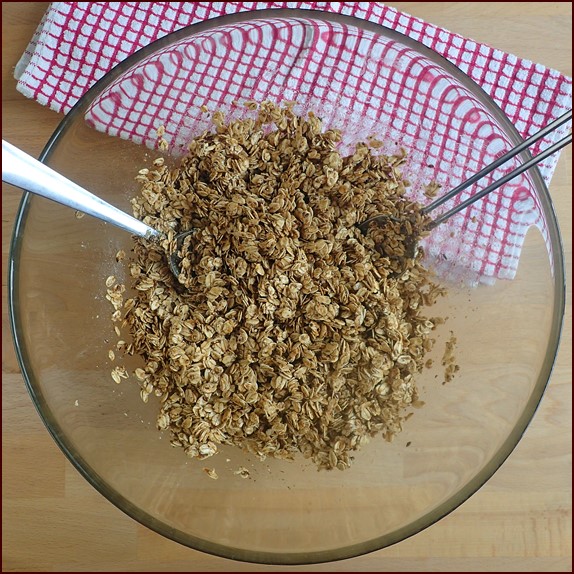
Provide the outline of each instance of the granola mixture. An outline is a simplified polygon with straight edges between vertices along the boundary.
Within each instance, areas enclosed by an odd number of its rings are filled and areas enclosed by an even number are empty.
[[[378,434],[390,441],[400,430],[410,408],[420,406],[415,380],[433,343],[431,333],[440,319],[430,317],[425,311],[443,292],[420,263],[421,253],[414,258],[404,257],[409,240],[420,221],[418,206],[404,199],[407,184],[399,172],[405,156],[374,156],[370,146],[361,142],[347,158],[338,152],[339,131],[322,129],[321,120],[311,113],[301,118],[288,106],[280,109],[267,102],[259,106],[256,118],[226,123],[220,111],[213,114],[215,130],[194,139],[180,165],[170,169],[161,157],[138,173],[142,194],[133,200],[134,215],[167,234],[161,245],[138,238],[129,264],[135,296],[124,299],[125,287],[110,280],[107,294],[115,309],[113,319],[129,330],[131,342],[120,341],[119,350],[142,357],[145,365],[135,371],[144,402],[151,394],[159,398],[158,428],[169,431],[172,445],[183,448],[190,457],[204,459],[217,453],[219,444],[232,444],[261,457],[293,458],[298,451],[324,469],[350,467],[353,452]],[[363,233],[355,225],[380,212],[395,216]],[[178,248],[182,270],[178,280],[171,274],[165,253]],[[196,229],[179,247],[173,239],[178,232]],[[117,383],[128,375],[118,366],[112,376]]]

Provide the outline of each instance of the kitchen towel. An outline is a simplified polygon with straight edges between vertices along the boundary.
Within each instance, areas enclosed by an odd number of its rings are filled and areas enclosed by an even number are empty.
[[[338,12],[382,24],[424,44],[451,61],[485,90],[502,109],[524,137],[536,132],[571,107],[571,80],[558,72],[467,39],[377,2],[59,2],[51,4],[15,71],[19,91],[59,112],[67,113],[89,87],[114,66],[136,50],[173,31],[193,23],[226,14],[270,8],[300,8]],[[453,235],[453,227],[438,228],[427,243],[427,251],[440,263],[438,258],[464,260],[464,265],[477,280],[488,283],[497,278],[512,278],[516,271],[521,247],[528,228],[534,223],[545,236],[546,227],[534,197],[525,197],[509,186],[503,194],[492,194],[457,221],[454,231],[465,238],[464,242],[449,241],[448,235]],[[144,123],[157,125],[152,106],[145,114],[132,108],[119,126],[117,113],[102,100],[99,107],[93,107],[89,120],[100,130],[138,141],[146,141],[139,131]],[[531,148],[533,154],[547,147],[567,132],[568,126],[564,126]],[[381,106],[386,103],[376,92],[376,84],[367,84],[362,88],[371,106]],[[558,158],[557,154],[540,164],[541,175],[549,183]],[[439,149],[439,156],[446,165],[445,149]],[[225,65],[225,58],[218,62],[211,61],[210,65]],[[460,253],[461,244],[467,250]]]

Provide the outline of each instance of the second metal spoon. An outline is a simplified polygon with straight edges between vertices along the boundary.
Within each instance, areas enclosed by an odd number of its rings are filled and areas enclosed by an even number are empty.
[[[475,174],[459,185],[420,210],[420,215],[427,216],[437,208],[469,187],[514,157],[551,132],[572,119],[572,110],[570,110],[557,119]],[[454,215],[534,166],[572,142],[572,132],[551,146],[494,182],[437,217],[427,222],[421,232],[430,231],[447,220]],[[376,222],[380,225],[385,222],[402,223],[398,218],[384,214],[378,214],[363,221],[357,226],[364,234],[372,223]],[[417,238],[412,238],[409,256],[415,256]]]

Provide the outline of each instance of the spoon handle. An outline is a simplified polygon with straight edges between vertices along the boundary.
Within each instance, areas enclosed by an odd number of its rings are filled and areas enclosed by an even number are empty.
[[[557,142],[553,145],[521,165],[520,166],[462,202],[451,209],[443,213],[429,224],[426,228],[430,230],[441,224],[455,214],[459,212],[501,186],[529,169],[572,142],[572,133]]]
[[[160,235],[158,231],[154,229],[101,199],[16,147],[2,140],[2,181],[80,211],[117,226],[138,236],[149,238]]]
[[[465,181],[444,195],[439,197],[422,209],[422,214],[429,214],[447,201],[472,185],[520,153],[527,149],[533,144],[568,121],[572,120],[572,111],[571,109],[553,122],[530,137],[481,170],[470,177]]]

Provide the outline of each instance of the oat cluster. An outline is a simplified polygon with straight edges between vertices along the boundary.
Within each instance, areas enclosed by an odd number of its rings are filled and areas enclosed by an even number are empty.
[[[159,158],[138,174],[142,194],[133,200],[134,215],[168,235],[161,244],[137,238],[130,267],[134,296],[124,300],[123,289],[111,284],[116,316],[132,334],[122,350],[142,357],[144,365],[135,371],[144,401],[152,394],[159,398],[158,428],[170,431],[171,443],[198,460],[213,456],[222,444],[233,444],[260,457],[292,458],[298,451],[322,468],[348,468],[354,451],[377,434],[391,441],[412,408],[420,405],[415,380],[432,345],[431,333],[440,319],[429,317],[425,310],[442,292],[416,258],[404,257],[412,225],[418,223],[418,207],[405,199],[406,183],[399,172],[405,156],[376,156],[368,143],[358,143],[353,154],[344,158],[338,150],[341,134],[334,130],[323,131],[320,119],[311,113],[301,118],[290,108],[264,103],[257,109],[256,118],[225,123],[223,113],[213,113],[214,130],[191,141],[187,156],[174,168]],[[376,213],[389,213],[393,218],[363,234],[356,225]],[[176,281],[167,264],[166,251],[178,249],[182,273]],[[175,246],[174,235],[194,228],[183,245]]]
[[[456,374],[460,369],[460,367],[456,360],[455,353],[457,339],[452,331],[451,331],[449,340],[446,341],[445,348],[441,363],[444,368],[444,380],[443,384],[447,383],[453,380]]]

